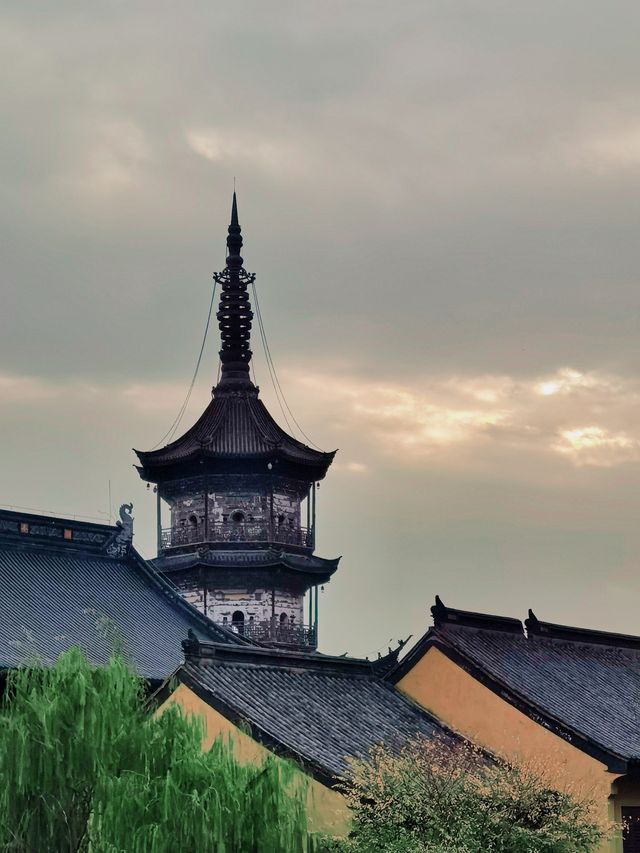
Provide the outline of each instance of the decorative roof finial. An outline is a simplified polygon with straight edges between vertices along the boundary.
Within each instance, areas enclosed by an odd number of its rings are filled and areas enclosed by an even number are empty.
[[[528,617],[525,621],[525,626],[528,634],[538,634],[542,633],[540,626],[540,622],[535,614],[531,608],[529,608],[528,613]]]
[[[243,268],[243,259],[240,253],[243,243],[238,217],[236,193],[234,189],[232,205],[231,220],[228,230],[226,268],[220,273],[214,273],[214,280],[221,285],[222,290],[217,317],[221,334],[221,376],[216,391],[257,391],[249,376],[249,366],[252,354],[250,347],[251,322],[253,318],[247,288],[255,279],[255,274],[247,273]]]
[[[243,243],[238,217],[236,193],[234,189],[232,205],[231,220],[228,230],[227,245],[228,249],[227,266],[231,266],[241,268],[243,260],[240,253]]]
[[[237,198],[235,188],[235,177],[234,179],[234,189],[232,203],[231,225],[239,225],[238,219],[237,206]]]

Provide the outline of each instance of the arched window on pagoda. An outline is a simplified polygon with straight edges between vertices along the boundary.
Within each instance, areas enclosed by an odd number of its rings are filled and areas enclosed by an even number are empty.
[[[232,617],[232,627],[236,632],[240,634],[244,634],[244,622],[245,620],[244,613],[238,610],[233,612]]]

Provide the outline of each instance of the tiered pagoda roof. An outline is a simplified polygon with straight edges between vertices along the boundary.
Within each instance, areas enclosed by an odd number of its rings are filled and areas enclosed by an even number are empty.
[[[234,191],[231,220],[227,241],[228,252],[226,269],[214,276],[221,288],[221,296],[217,315],[221,337],[220,361],[221,365],[220,379],[213,391],[213,399],[196,423],[181,437],[160,449],[149,451],[135,451],[141,463],[138,469],[142,478],[152,483],[179,476],[222,469],[225,461],[260,461],[279,463],[310,481],[323,479],[336,453],[324,452],[309,447],[288,434],[275,421],[259,398],[259,390],[250,379],[250,337],[253,315],[249,298],[248,287],[256,277],[244,269],[240,252],[243,242],[238,217],[236,195]]]
[[[309,479],[322,479],[334,457],[335,452],[326,453],[312,449],[289,435],[276,423],[258,396],[258,389],[251,383],[246,388],[232,392],[215,389],[213,399],[195,424],[179,439],[157,450],[148,452],[136,451],[141,464],[139,470],[143,479],[153,482],[163,478],[163,474],[201,460],[258,460],[271,461],[282,460],[309,470]]]

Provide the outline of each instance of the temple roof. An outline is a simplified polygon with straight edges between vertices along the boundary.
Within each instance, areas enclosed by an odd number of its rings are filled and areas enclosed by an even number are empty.
[[[0,517],[0,669],[18,666],[36,655],[46,662],[54,662],[61,652],[73,645],[81,646],[94,665],[104,664],[117,647],[132,659],[140,675],[155,680],[165,678],[181,662],[180,641],[191,629],[200,639],[224,643],[245,644],[243,639],[211,622],[188,604],[132,547],[127,522],[114,526],[2,510]]]
[[[251,736],[279,755],[296,759],[310,772],[322,781],[331,781],[348,770],[348,757],[364,757],[373,746],[383,743],[394,750],[416,736],[449,738],[453,737],[433,716],[416,705],[379,676],[375,663],[348,658],[338,658],[311,653],[219,647],[215,644],[186,645],[185,662],[176,672],[177,679],[189,687],[204,701],[232,721],[248,726]]]
[[[530,610],[525,625],[517,619],[482,614],[445,607],[439,600],[432,610],[435,624],[400,663],[391,679],[396,683],[433,645],[504,699],[578,747],[603,761],[612,770],[622,772],[640,760],[640,728],[638,724],[640,688],[640,637],[557,625],[540,621]]]
[[[217,313],[221,341],[219,382],[213,390],[213,399],[198,421],[182,437],[159,449],[146,452],[135,450],[141,463],[139,471],[143,479],[158,483],[171,470],[170,476],[176,475],[176,466],[186,469],[193,462],[227,459],[285,461],[304,468],[309,480],[318,480],[323,478],[336,453],[312,449],[288,434],[277,424],[258,397],[259,390],[250,379],[251,348],[250,341],[253,316],[247,287],[254,284],[255,275],[245,271],[240,253],[243,243],[238,217],[236,195],[234,191],[231,220],[228,230],[226,268],[213,276],[221,291],[219,309]]]
[[[250,459],[272,461],[281,459],[310,469],[310,479],[321,479],[325,474],[335,455],[335,451],[326,453],[312,449],[287,434],[275,421],[257,395],[257,389],[233,392],[214,393],[213,399],[195,424],[180,438],[162,448],[150,452],[136,451],[141,464],[139,470],[143,479],[154,480],[161,475],[162,469],[203,459]]]

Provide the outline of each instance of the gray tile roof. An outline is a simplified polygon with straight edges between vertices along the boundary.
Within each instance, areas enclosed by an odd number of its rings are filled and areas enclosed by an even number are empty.
[[[93,663],[105,663],[118,640],[143,676],[154,679],[163,679],[178,666],[182,659],[181,641],[185,639],[190,629],[202,639],[233,643],[239,640],[198,613],[131,548],[124,554],[114,557],[105,553],[104,546],[120,528],[2,512],[0,520],[0,668],[12,668],[37,655],[52,663],[62,651],[73,645],[80,645]],[[17,532],[19,523],[26,520],[30,530],[21,540]],[[67,542],[63,538],[64,528],[72,529],[75,539]],[[87,544],[77,545],[83,536]]]
[[[530,703],[598,745],[626,759],[640,756],[640,651],[635,649],[537,636],[474,628],[446,625],[436,630],[438,637]]]
[[[203,699],[233,719],[247,722],[255,735],[276,751],[295,757],[321,777],[335,777],[347,771],[347,756],[364,756],[373,745],[383,742],[394,749],[416,735],[449,737],[435,719],[363,666],[353,666],[352,660],[340,661],[309,655],[306,663],[300,655],[287,662],[285,654],[281,662],[249,663],[232,660],[249,652],[229,650],[225,662],[213,662],[189,656],[177,676],[198,692]]]
[[[446,608],[437,597],[432,611],[435,624],[405,657],[391,674],[390,679],[396,683],[434,645],[504,698],[544,725],[607,763],[611,769],[623,769],[627,762],[635,763],[640,755],[640,637],[570,627],[541,622],[530,610],[525,632],[523,623],[516,619]]]

